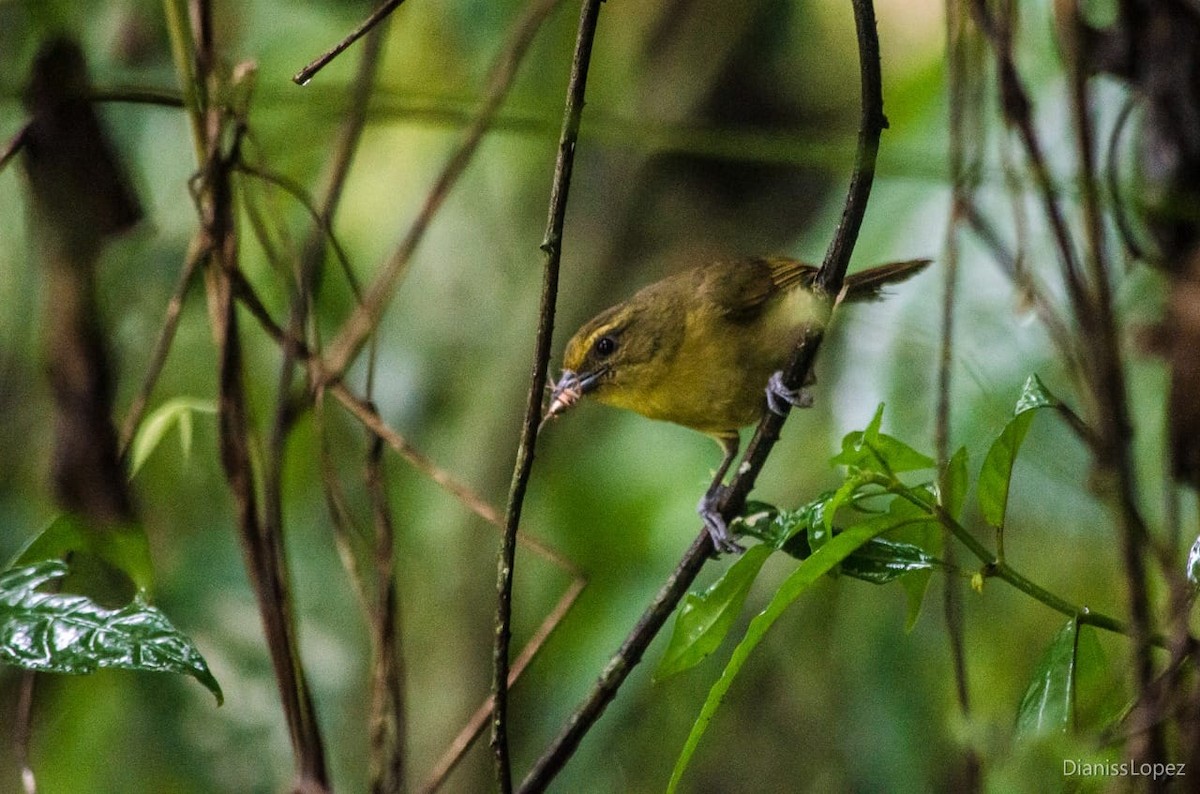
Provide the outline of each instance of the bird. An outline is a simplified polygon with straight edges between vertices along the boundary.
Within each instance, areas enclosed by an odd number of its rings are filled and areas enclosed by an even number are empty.
[[[717,553],[742,551],[715,507],[724,489],[723,479],[739,448],[738,429],[759,421],[765,409],[784,414],[784,403],[800,407],[811,405],[812,397],[805,389],[790,390],[783,385],[781,370],[803,333],[826,325],[834,302],[814,289],[817,267],[789,257],[715,258],[666,277],[641,289],[628,299],[599,313],[579,328],[566,344],[560,377],[552,386],[542,425],[573,407],[583,398],[634,411],[650,419],[671,422],[711,436],[725,453],[710,488],[697,506]],[[929,266],[931,259],[916,259],[882,265],[847,276],[839,300],[858,302],[880,299],[884,287],[907,280]]]

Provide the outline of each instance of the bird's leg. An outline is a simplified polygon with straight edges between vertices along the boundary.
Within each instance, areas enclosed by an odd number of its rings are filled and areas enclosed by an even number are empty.
[[[808,383],[795,390],[789,389],[783,384],[782,371],[776,371],[770,377],[765,391],[768,407],[773,413],[782,416],[787,412],[784,403],[797,408],[807,408],[812,406],[814,401],[813,395],[805,387]]]
[[[727,489],[724,483],[725,476],[739,449],[739,436],[735,433],[715,437],[724,452],[724,457],[709,488],[698,504],[697,510],[702,519],[717,552],[741,552],[745,550],[729,533],[727,523],[718,510],[718,506]]]

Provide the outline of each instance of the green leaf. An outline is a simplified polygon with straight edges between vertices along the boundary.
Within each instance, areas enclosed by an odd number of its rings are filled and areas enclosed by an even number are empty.
[[[669,794],[676,791],[682,777],[716,711],[744,664],[770,628],[796,599],[815,582],[867,542],[889,528],[884,515],[840,533],[802,562],[783,583],[766,608],[752,620],[745,635],[736,647],[720,678],[713,685],[676,763],[667,790]]]
[[[876,412],[868,426],[864,431],[852,431],[843,437],[841,452],[831,459],[831,465],[836,466],[840,465],[846,466],[852,470],[864,468],[870,464],[870,454],[865,442],[877,439],[881,425],[884,405],[882,402],[877,408]]]
[[[843,438],[842,451],[831,459],[831,465],[846,465],[851,471],[862,470],[890,476],[894,474],[931,468],[935,464],[932,459],[892,436],[880,432],[884,404],[880,404],[871,422],[865,431],[853,431]]]
[[[935,519],[931,508],[923,508],[902,499],[895,499],[892,511],[906,519],[905,524],[889,533],[887,540],[908,543],[923,551],[933,563],[937,564],[944,547],[944,531],[940,521]],[[905,591],[908,600],[905,631],[912,631],[920,614],[932,574],[931,568],[912,572],[900,578],[900,584]],[[925,488],[909,489],[919,496],[923,496],[926,505],[933,505],[933,495]]]
[[[189,458],[193,431],[193,413],[215,414],[217,410],[214,401],[183,397],[170,399],[154,411],[142,422],[131,445],[130,462],[130,477],[135,476],[145,462],[175,425],[179,427],[181,450],[185,459]]]
[[[116,610],[107,609],[80,595],[39,592],[38,587],[63,577],[68,573],[67,564],[51,559],[0,573],[0,660],[33,671],[75,674],[87,674],[101,667],[189,674],[210,690],[219,704],[224,700],[219,685],[191,640],[176,629],[161,611],[145,603],[140,596],[132,603]]]
[[[968,451],[964,445],[956,451],[949,461],[945,475],[944,482],[945,493],[941,495],[941,503],[948,513],[957,520],[961,520],[969,484],[968,463]]]
[[[880,433],[875,443],[871,444],[871,449],[876,456],[882,459],[891,473],[900,473],[904,472],[926,470],[934,467],[935,463],[933,459],[892,436]]]
[[[811,501],[794,510],[782,510],[768,503],[753,501],[747,502],[744,513],[731,524],[731,531],[757,538],[764,543],[803,560],[810,553],[807,534],[823,524],[828,505],[834,494],[827,491]]]
[[[852,471],[851,475],[842,484],[822,505],[819,512],[820,521],[808,525],[806,529],[809,535],[809,541],[815,551],[824,541],[816,536],[820,534],[817,530],[823,526],[827,533],[832,532],[836,513],[845,505],[852,502],[861,495],[864,487],[875,483],[877,474],[867,471]]]
[[[1080,624],[1077,630],[1076,655],[1076,693],[1074,707],[1074,724],[1077,730],[1094,731],[1112,724],[1123,710],[1124,698],[1121,676],[1112,674],[1098,639],[1099,633],[1092,625]]]
[[[1076,678],[1076,652],[1078,632],[1078,621],[1072,617],[1063,627],[1054,638],[1041,660],[1023,697],[1018,710],[1016,733],[1018,738],[1027,738],[1065,731],[1070,723],[1075,694]]]
[[[65,589],[88,596],[107,605],[119,605],[129,602],[137,592],[150,593],[154,583],[147,536],[142,525],[94,526],[75,514],[61,514],[31,539],[10,563],[8,567],[22,566],[45,560],[71,558],[71,572],[62,584]]]
[[[1014,416],[989,449],[979,476],[977,494],[981,510],[986,521],[993,527],[1003,527],[1006,512],[1013,466],[1037,409],[1058,408],[1061,404],[1059,400],[1047,391],[1037,375],[1030,375],[1015,406]]]
[[[1034,414],[1025,412],[1010,421],[988,451],[978,480],[977,497],[985,520],[992,526],[1001,527],[1004,523],[1013,466]]]
[[[654,675],[655,680],[662,680],[695,666],[719,647],[740,611],[747,595],[765,561],[775,549],[771,546],[760,544],[750,548],[702,595],[688,594],[676,618],[671,640]]]
[[[866,543],[843,561],[840,567],[841,572],[850,577],[875,584],[885,584],[891,582],[908,573],[932,570],[938,561],[918,546],[909,543],[877,538]]]
[[[893,497],[885,514],[865,519],[871,521],[879,519],[889,525],[891,537],[868,542],[837,569],[851,577],[881,585],[899,578],[908,598],[907,630],[911,630],[919,614],[933,567],[938,564],[943,542],[941,526],[930,510],[911,503],[908,499]],[[796,559],[804,560],[842,530],[832,525],[830,506],[845,497],[827,492],[798,510],[777,512],[768,528],[760,523],[754,535],[767,542],[774,542],[777,548]],[[925,486],[905,489],[924,504],[933,504],[933,496]]]
[[[1061,401],[1046,388],[1044,384],[1036,374],[1031,374],[1024,384],[1014,410],[1014,416],[1034,409],[1048,407],[1057,408],[1062,405]]]

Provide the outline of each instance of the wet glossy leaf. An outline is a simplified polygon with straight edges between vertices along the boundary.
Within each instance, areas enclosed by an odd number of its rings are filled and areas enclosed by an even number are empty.
[[[1057,408],[1061,403],[1047,391],[1036,375],[1030,375],[1015,406],[1014,416],[989,449],[979,476],[977,491],[979,504],[985,520],[994,527],[1000,527],[1004,525],[1013,467],[1021,446],[1038,409],[1047,408]]]
[[[1187,578],[1191,585],[1195,588],[1200,588],[1200,537],[1197,537],[1190,550],[1187,558],[1185,570]]]
[[[1054,638],[1038,665],[1019,706],[1017,718],[1017,737],[1023,738],[1065,731],[1070,723],[1076,683],[1076,651],[1078,622],[1071,618]]]
[[[161,611],[139,599],[117,610],[107,609],[80,595],[40,592],[37,588],[65,576],[69,569],[64,562],[50,560],[0,573],[0,661],[34,671],[85,675],[101,667],[189,674],[211,691],[220,704],[223,696],[205,661],[189,638],[178,631]]]
[[[753,537],[767,544],[776,545],[781,528],[781,524],[778,519],[782,511],[777,507],[769,503],[752,500],[748,500],[741,515],[733,519],[729,527],[732,534]]]
[[[814,526],[821,527],[834,492],[824,492],[815,499],[794,510],[782,510],[768,503],[748,501],[743,516],[736,519],[730,527],[733,532],[754,537],[768,545],[802,559],[807,556],[809,547],[807,536]],[[804,548],[804,553],[800,555],[795,554],[796,548]]]
[[[1048,407],[1058,408],[1062,402],[1046,388],[1044,384],[1036,374],[1031,374],[1023,385],[1022,390],[1014,409],[1014,416],[1037,408]]]
[[[868,542],[843,561],[840,567],[841,572],[851,577],[876,584],[886,584],[908,573],[932,570],[936,563],[935,559],[919,547],[913,544],[878,538]]]
[[[766,608],[753,619],[744,637],[738,644],[721,676],[711,689],[686,741],[674,768],[668,787],[668,794],[677,790],[683,773],[686,769],[717,709],[746,661],[770,628],[790,605],[813,584],[861,546],[887,529],[886,524],[878,517],[837,535],[805,561],[784,581]]]
[[[760,544],[750,548],[735,561],[720,579],[701,595],[688,593],[677,615],[670,643],[659,664],[654,676],[656,680],[661,680],[693,667],[719,647],[740,612],[746,597],[764,562],[775,549],[771,546]]]

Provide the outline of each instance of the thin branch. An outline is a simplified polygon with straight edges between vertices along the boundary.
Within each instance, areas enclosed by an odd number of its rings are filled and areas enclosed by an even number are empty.
[[[1046,606],[1066,616],[1076,618],[1082,623],[1112,632],[1130,636],[1131,632],[1129,625],[1114,617],[1073,603],[1033,582],[991,551],[978,540],[941,505],[937,504],[931,507],[936,518],[983,563],[983,573],[988,577],[999,578]],[[899,497],[922,509],[928,510],[931,506],[919,500],[906,487],[892,491]],[[1153,640],[1156,644],[1165,645],[1165,639],[1156,636]]]
[[[329,444],[325,406],[325,394],[322,390],[315,397],[313,411],[314,423],[319,441],[319,468],[328,512],[333,529],[333,539],[340,559],[349,579],[361,612],[365,617],[371,614],[371,602],[356,550],[353,545],[353,522]]]
[[[338,383],[328,387],[329,393],[366,427],[384,439],[390,447],[415,468],[453,496],[468,509],[489,523],[499,526],[503,523],[497,511],[480,496],[445,470],[439,467],[405,438],[385,423],[374,408],[351,392],[344,384]]]
[[[1071,104],[1079,163],[1085,234],[1086,263],[1089,267],[1094,297],[1095,333],[1090,340],[1093,347],[1094,387],[1097,392],[1098,421],[1103,454],[1098,463],[1109,468],[1116,476],[1116,505],[1119,518],[1122,555],[1127,583],[1135,663],[1134,667],[1139,696],[1147,692],[1155,676],[1150,637],[1153,632],[1145,557],[1148,533],[1137,503],[1128,397],[1109,283],[1109,268],[1095,170],[1094,140],[1087,90],[1085,40],[1078,11],[1068,11]],[[1152,702],[1146,700],[1134,716],[1134,729],[1146,729],[1129,756],[1135,761],[1151,761],[1165,759],[1165,741],[1161,726],[1157,724]]]
[[[306,86],[319,71],[381,22],[402,4],[405,0],[387,0],[378,8],[358,27],[343,39],[299,71],[292,79],[297,85]]]
[[[376,600],[371,616],[372,675],[369,732],[371,790],[377,794],[404,791],[405,770],[404,753],[407,730],[404,689],[404,656],[401,652],[398,597],[395,572],[395,528],[387,495],[383,464],[383,440],[378,436],[373,436],[366,469],[366,484],[370,499],[375,530],[374,561]]]
[[[220,459],[235,503],[237,521],[248,573],[256,595],[295,760],[296,786],[301,790],[328,791],[328,776],[322,741],[311,694],[300,658],[283,541],[278,478],[270,476],[273,468],[268,462],[264,498],[265,516],[259,515],[255,480],[248,441],[251,429],[246,401],[241,343],[236,308],[235,279],[240,276],[234,202],[230,177],[233,162],[222,154],[222,143],[230,119],[219,105],[208,101],[222,92],[222,79],[217,73],[211,1],[194,0],[188,5],[194,34],[195,93],[187,94],[202,176],[198,198],[204,247],[212,251],[205,274],[210,317],[219,360],[218,386]],[[179,17],[177,5],[168,0],[174,45],[188,41],[188,28]],[[269,456],[278,457],[282,448],[281,434],[286,422],[277,420]],[[187,87],[191,58],[176,46],[176,61]]]
[[[503,521],[498,511],[482,497],[447,471],[439,466],[381,418],[373,406],[353,393],[345,384],[339,382],[326,387],[327,392],[340,402],[346,410],[373,433],[381,436],[394,451],[420,472],[449,493],[469,510],[491,525],[502,527]],[[275,342],[282,345],[288,335],[270,315],[249,283],[235,275],[233,287],[239,300]],[[575,577],[582,575],[576,566],[559,553],[535,538],[522,533],[518,537],[518,542],[529,546],[533,551]],[[311,368],[319,366],[319,359],[298,342],[298,349]],[[310,376],[316,378],[320,370],[311,369]]]
[[[180,94],[162,90],[138,88],[116,88],[95,90],[91,92],[90,97],[91,101],[97,102],[131,104],[143,104],[161,107],[180,109],[185,108],[185,100]]]
[[[1086,336],[1091,334],[1091,300],[1077,253],[1058,199],[1041,144],[1034,129],[1029,95],[1017,71],[1012,51],[1012,30],[1007,18],[997,21],[991,14],[984,0],[971,0],[971,9],[978,25],[990,42],[995,55],[1000,83],[1002,107],[1007,122],[1016,129],[1025,148],[1045,213],[1055,239],[1065,284],[1077,319]]]
[[[560,732],[535,763],[520,786],[520,792],[543,792],[569,760],[584,737],[599,718],[633,668],[640,662],[647,648],[657,635],[713,552],[712,541],[705,530],[700,533],[603,670],[589,692],[567,719]]]
[[[947,18],[948,82],[950,113],[950,168],[952,183],[951,215],[948,222],[945,245],[941,340],[938,368],[935,440],[940,502],[949,494],[952,372],[955,312],[959,277],[959,252],[958,235],[964,208],[971,201],[965,150],[968,141],[966,126],[967,114],[976,107],[968,107],[968,39],[964,13],[958,3],[948,0],[946,7]],[[962,610],[962,582],[958,577],[948,576],[944,578],[943,609],[955,678],[955,686],[959,709],[963,716],[969,718],[971,711],[969,682],[964,647],[964,630]],[[975,791],[979,788],[980,761],[977,753],[968,747],[966,758],[966,790]],[[945,544],[944,559],[951,568],[957,565],[957,550],[953,543]]]
[[[1050,341],[1056,348],[1060,357],[1077,381],[1083,382],[1085,369],[1080,353],[1075,347],[1075,336],[1071,333],[1069,324],[1059,313],[1057,308],[1047,295],[1044,288],[1027,268],[1020,266],[1017,255],[1008,249],[995,228],[972,201],[965,208],[965,219],[979,241],[989,249],[992,259],[1013,284],[1028,300],[1038,318],[1046,327]]]
[[[343,374],[377,326],[408,264],[445,199],[472,159],[514,82],[519,67],[541,25],[562,0],[533,0],[515,24],[493,68],[483,102],[459,144],[440,173],[404,238],[381,269],[362,302],[346,320],[325,357],[322,376],[328,380],[337,379]]]
[[[497,511],[474,491],[434,463],[407,440],[384,422],[370,403],[354,395],[344,383],[337,382],[316,393],[317,405],[323,404],[323,393],[330,393],[373,434],[381,438],[413,467],[447,491],[462,504],[487,522],[499,528],[504,524]],[[523,533],[516,538],[518,542],[568,574],[573,579],[567,592],[517,657],[510,680],[516,681],[527,662],[561,620],[585,585],[587,580],[572,562],[536,538]],[[320,358],[282,328],[272,317],[251,286],[239,272],[234,272],[233,287],[238,298],[275,342],[281,345],[290,337],[301,359],[308,363],[312,380],[320,384],[319,370]],[[325,475],[327,500],[335,526],[335,542],[354,583],[365,613],[370,613],[356,557],[350,546],[349,519],[336,479],[331,472]],[[489,697],[476,713],[484,715],[479,727],[475,727],[475,715],[438,764],[448,772],[479,734],[494,701]],[[358,294],[352,271],[347,268],[347,275]],[[436,777],[431,777],[426,785],[441,786]],[[305,198],[304,203],[311,207],[313,203]]]
[[[406,728],[404,677],[404,661],[395,568],[395,524],[387,494],[383,458],[383,439],[368,430],[369,453],[364,475],[371,506],[374,529],[373,560],[375,599],[364,611],[370,625],[372,655],[369,733],[369,780],[372,792],[404,791]],[[319,353],[321,340],[312,308],[315,287],[319,282],[327,242],[333,249],[356,300],[362,301],[358,280],[332,230],[332,222],[366,123],[368,103],[377,76],[387,25],[375,26],[367,39],[337,140],[327,165],[323,199],[319,208],[300,196],[315,222],[304,244],[298,265],[297,290],[302,299],[293,305],[292,336],[301,336],[311,320],[312,345]],[[349,532],[340,489],[326,437],[322,433],[321,444],[325,488],[335,526],[335,540],[356,587],[366,596],[358,566],[349,543]],[[322,408],[324,391],[319,389],[314,396]],[[371,399],[372,379],[368,372],[367,399]],[[370,351],[373,371],[375,348]]]
[[[123,461],[127,455],[135,433],[143,418],[151,395],[161,373],[172,346],[181,316],[184,299],[200,263],[206,259],[210,253],[202,242],[200,236],[195,236],[192,240],[173,293],[167,304],[161,329],[141,384],[131,403],[121,428],[119,446],[119,453]]]
[[[22,149],[26,144],[29,133],[29,124],[27,123],[8,142],[2,152],[0,152],[0,174],[8,164]]]
[[[382,420],[373,406],[356,396],[341,382],[326,388],[354,416],[411,465],[448,492],[479,517],[498,528],[503,528],[503,521],[495,509],[480,496],[433,462]],[[567,590],[514,661],[509,678],[510,683],[517,680],[552,631],[562,620],[586,584],[586,579],[575,564],[537,538],[526,533],[519,533],[516,541],[569,575],[572,581]],[[423,785],[423,790],[434,790],[440,787],[463,754],[478,737],[493,707],[493,699],[489,696],[451,744]]]
[[[1107,186],[1113,208],[1113,217],[1128,255],[1136,260],[1149,261],[1155,258],[1138,242],[1121,189],[1119,164],[1120,156],[1120,140],[1137,105],[1135,95],[1131,94],[1125,101],[1113,125],[1106,152],[1106,166]]]
[[[545,255],[544,274],[532,369],[520,442],[518,447],[497,563],[497,597],[492,688],[493,701],[491,745],[494,754],[497,788],[504,794],[512,792],[512,777],[507,734],[507,716],[513,584],[517,535],[527,486],[532,470],[549,361],[557,297],[563,229],[588,74],[601,0],[584,0],[582,5],[549,204],[547,226],[541,248]]]
[[[595,684],[536,763],[521,785],[521,792],[542,792],[562,769],[644,653],[712,553],[712,544],[706,529],[700,532],[664,585],[607,665]],[[883,114],[878,39],[872,0],[853,0],[859,55],[862,104],[854,170],[841,219],[816,280],[827,293],[836,294],[840,289],[865,211],[873,177],[881,132],[887,122]],[[778,435],[785,417],[767,411],[764,416],[718,509],[727,520],[738,514]],[[788,387],[806,381],[822,337],[820,329],[805,332],[790,360],[783,380]]]
[[[306,190],[298,183],[284,175],[242,162],[237,164],[234,170],[259,179],[282,189],[298,201],[306,211],[314,222],[320,243],[328,242],[341,266],[347,274],[351,270],[348,255],[331,228],[331,217],[334,211],[327,205],[318,207]],[[307,269],[301,266],[302,273]]]

